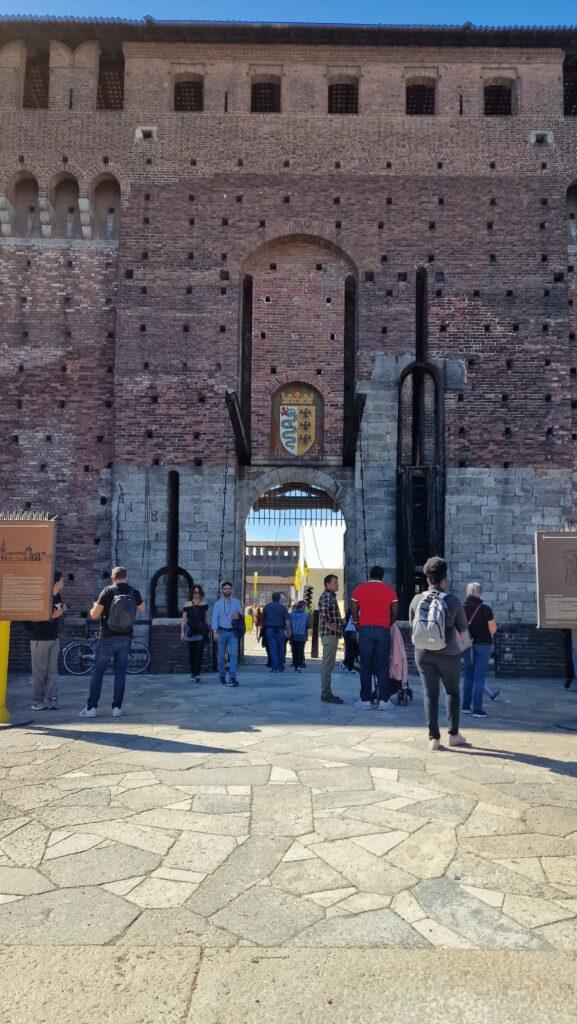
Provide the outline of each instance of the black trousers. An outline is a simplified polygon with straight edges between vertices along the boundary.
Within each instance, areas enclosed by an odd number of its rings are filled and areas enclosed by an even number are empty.
[[[440,739],[438,712],[441,681],[445,689],[449,735],[455,735],[459,732],[461,659],[459,654],[446,654],[442,651],[427,651],[415,648],[415,661],[423,683],[425,710],[430,739]]]
[[[305,667],[304,654],[306,641],[297,639],[291,637],[290,644],[291,642],[292,656],[292,663],[294,668],[300,668]]]
[[[191,673],[196,676],[200,675],[201,671],[205,641],[203,638],[199,640],[191,641],[188,642],[189,657]]]
[[[344,643],[345,647],[344,658],[344,663],[347,669],[351,672],[354,668],[355,662],[359,654],[359,647],[356,635],[356,633],[351,631],[344,631]]]

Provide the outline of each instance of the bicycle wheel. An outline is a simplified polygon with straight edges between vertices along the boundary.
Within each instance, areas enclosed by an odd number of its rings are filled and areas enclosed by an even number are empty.
[[[66,669],[70,674],[79,675],[84,675],[89,673],[92,667],[95,656],[94,648],[91,643],[84,641],[77,641],[67,645],[63,652],[63,662]]]
[[[127,671],[128,674],[139,674],[145,672],[149,665],[150,661],[150,654],[149,650],[143,642],[133,641],[128,658]]]

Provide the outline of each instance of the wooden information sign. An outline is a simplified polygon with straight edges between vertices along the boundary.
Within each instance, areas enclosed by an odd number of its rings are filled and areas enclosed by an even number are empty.
[[[577,531],[558,532],[548,531],[535,533],[538,609],[538,627],[543,628],[577,628]]]
[[[0,620],[17,621],[41,621],[51,619],[56,535],[56,522],[49,520],[0,520]]]

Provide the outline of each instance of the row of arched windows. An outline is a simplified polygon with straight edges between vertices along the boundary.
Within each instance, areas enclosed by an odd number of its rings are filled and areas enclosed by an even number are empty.
[[[72,174],[67,173],[59,174],[50,182],[46,197],[40,197],[38,180],[29,172],[23,172],[13,178],[8,187],[6,196],[9,215],[3,222],[3,234],[21,238],[50,237],[65,239],[91,238],[111,241],[119,236],[121,196],[119,183],[113,175],[101,175],[93,182],[87,200],[81,201],[78,182]]]
[[[96,106],[97,110],[122,110],[124,103],[124,57],[122,51],[101,51],[99,61]],[[50,72],[48,48],[29,51],[26,61],[23,101],[24,108],[48,109],[49,104]],[[480,112],[489,117],[511,116],[519,112],[520,104],[517,78],[496,76],[484,80]],[[410,115],[434,116],[438,109],[438,80],[426,76],[407,79],[405,86],[405,114]],[[343,114],[356,115],[359,111],[360,80],[356,76],[342,75],[330,81],[327,88],[326,112],[330,114]],[[179,112],[202,112],[204,108],[204,77],[197,74],[182,74],[173,78],[172,102],[173,110]],[[282,109],[282,77],[256,75],[251,82],[250,110],[254,113],[280,113]],[[577,68],[574,58],[566,58],[564,74],[564,111],[566,115],[577,116]],[[464,113],[462,96],[458,96],[459,114]],[[70,93],[70,107],[74,106],[73,89]]]

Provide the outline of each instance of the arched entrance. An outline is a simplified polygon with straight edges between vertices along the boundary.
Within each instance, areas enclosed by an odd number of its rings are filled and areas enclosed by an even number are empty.
[[[243,541],[243,549],[240,563],[243,567],[242,587],[245,607],[256,609],[271,600],[272,592],[280,592],[289,609],[297,599],[305,599],[311,613],[311,628],[308,653],[313,635],[313,618],[326,574],[334,572],[340,579],[339,597],[346,611],[347,593],[347,553],[350,541],[346,511],[350,498],[346,489],[328,475],[295,468],[293,472],[285,473],[278,471],[260,474],[251,488],[241,488],[243,500],[239,502],[239,524]],[[245,652],[248,656],[264,657],[265,653],[256,640],[256,613],[252,623],[247,619],[249,630],[245,643]]]

